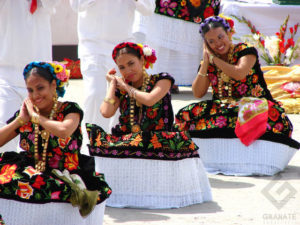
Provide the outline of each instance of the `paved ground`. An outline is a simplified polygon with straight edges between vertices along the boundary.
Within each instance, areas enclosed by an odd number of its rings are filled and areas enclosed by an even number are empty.
[[[121,209],[106,207],[104,221],[104,225],[114,225],[118,224],[135,225],[145,224],[166,225],[251,225],[262,225],[266,224],[273,225],[300,225],[300,154],[298,151],[289,164],[285,171],[273,177],[238,177],[218,175],[208,175],[212,187],[213,201],[208,203],[200,204],[178,209],[160,210],[153,210]],[[194,99],[190,88],[185,87],[180,89],[180,94],[173,95],[173,105],[175,114],[181,107],[198,100]],[[82,106],[83,89],[81,80],[72,80],[69,85],[65,99],[76,101]],[[294,131],[293,138],[300,141],[300,115],[288,115],[294,126]]]

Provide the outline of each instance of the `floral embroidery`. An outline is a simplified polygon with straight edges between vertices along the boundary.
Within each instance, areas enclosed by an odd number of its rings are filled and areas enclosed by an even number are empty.
[[[16,191],[16,195],[17,195],[21,198],[25,199],[29,199],[33,194],[33,189],[29,184],[28,182],[24,182],[18,181],[18,189]]]
[[[15,175],[15,171],[17,167],[16,164],[12,165],[8,164],[6,165],[1,168],[0,175],[0,184],[2,184],[9,183]]]

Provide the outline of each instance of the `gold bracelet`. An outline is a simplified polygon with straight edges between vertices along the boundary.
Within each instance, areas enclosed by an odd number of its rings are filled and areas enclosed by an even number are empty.
[[[38,124],[39,124],[39,114],[38,114],[34,112],[32,115],[31,120],[33,123]]]
[[[17,119],[17,120],[19,123],[21,127],[26,123],[22,120],[22,118],[18,116]]]
[[[112,105],[116,104],[115,103],[115,99],[106,97],[104,98],[104,102],[108,103]]]
[[[200,73],[200,70],[197,75],[198,76],[207,77],[209,75],[207,73],[205,74]]]

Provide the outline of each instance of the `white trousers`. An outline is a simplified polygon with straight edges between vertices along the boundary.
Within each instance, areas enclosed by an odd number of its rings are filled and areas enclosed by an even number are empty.
[[[106,74],[110,68],[116,68],[116,65],[113,60],[111,56],[99,55],[88,55],[90,56],[81,57],[81,71],[83,76],[84,88],[84,100],[83,107],[84,113],[83,126],[83,143],[82,152],[87,154],[86,145],[88,143],[88,139],[87,134],[85,128],[85,123],[93,123],[98,125],[102,127],[106,132],[110,132],[111,128],[117,121],[118,115],[116,115],[110,119],[105,118],[101,115],[100,110],[100,106],[104,99],[106,95],[107,87]]]
[[[27,95],[27,91],[26,88],[21,87],[17,87],[11,86],[7,84],[0,84],[0,127],[2,127],[6,125],[7,120],[11,118],[17,110],[19,110],[22,104],[22,103]],[[0,148],[0,152],[13,151],[17,151],[19,137],[17,137],[12,140]]]

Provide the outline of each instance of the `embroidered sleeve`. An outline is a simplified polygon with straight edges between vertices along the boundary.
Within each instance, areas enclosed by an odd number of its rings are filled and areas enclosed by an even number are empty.
[[[168,73],[164,72],[165,73],[161,73],[157,75],[154,75],[156,79],[156,83],[157,82],[160,80],[167,79],[171,81],[171,86],[173,85],[175,81],[173,77]]]
[[[83,118],[83,112],[79,105],[77,103],[73,102],[64,102],[62,106],[63,107],[64,107],[63,111],[62,112],[64,115],[65,116],[70,113],[78,113],[80,116],[80,124]]]
[[[241,45],[237,46],[238,50],[237,58],[239,59],[240,58],[243,56],[248,55],[255,55],[258,60],[258,53],[255,47],[249,46],[246,44],[239,44]]]

